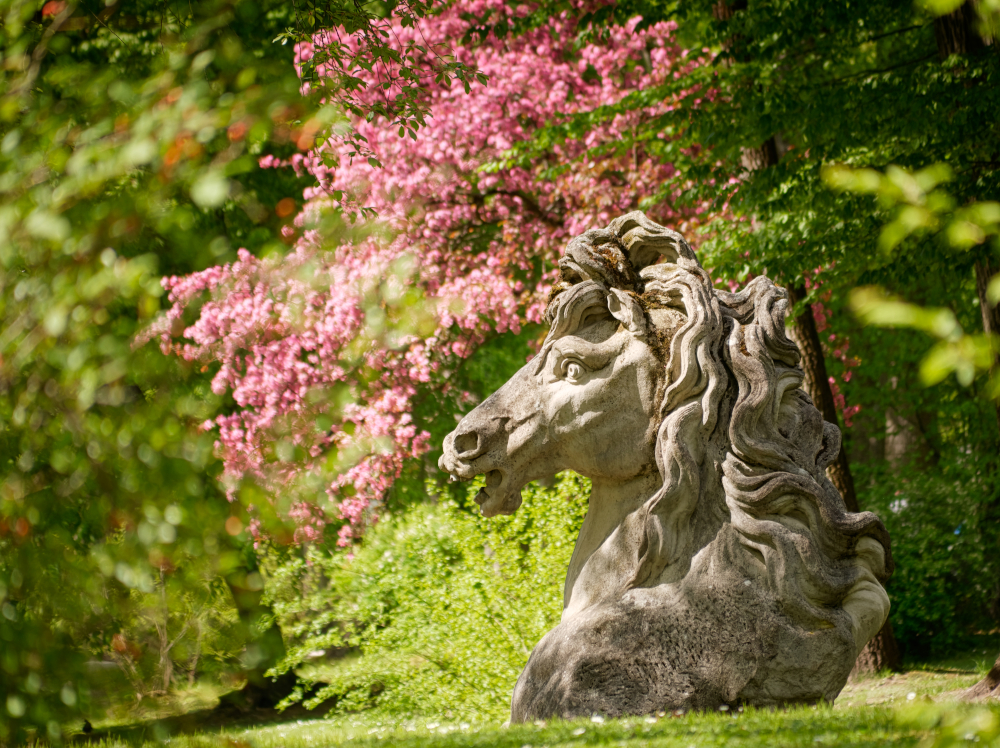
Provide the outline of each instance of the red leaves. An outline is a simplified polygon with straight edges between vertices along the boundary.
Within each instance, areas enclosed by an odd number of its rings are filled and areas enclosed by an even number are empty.
[[[46,18],[55,16],[61,13],[65,10],[67,3],[63,0],[50,0],[42,7],[42,17]]]

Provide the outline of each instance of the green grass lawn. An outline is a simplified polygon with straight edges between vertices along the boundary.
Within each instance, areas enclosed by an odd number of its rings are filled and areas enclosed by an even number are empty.
[[[989,665],[973,653],[953,660],[912,667],[904,672],[869,678],[847,686],[836,704],[774,711],[753,709],[708,713],[673,714],[618,720],[587,719],[505,727],[496,723],[474,723],[429,719],[393,720],[370,713],[322,719],[304,712],[227,717],[206,709],[164,717],[165,713],[205,706],[210,693],[204,689],[168,703],[145,705],[142,711],[133,710],[131,722],[121,714],[104,722],[95,735],[77,737],[95,748],[130,748],[166,744],[173,748],[227,747],[232,748],[322,748],[328,746],[426,748],[540,748],[606,746],[652,746],[670,748],[756,747],[877,746],[891,745],[939,748],[954,745],[1000,748],[1000,704],[987,707],[960,705],[955,695],[976,681]]]
[[[896,709],[886,707],[798,708],[784,711],[748,710],[741,713],[719,713],[639,718],[601,722],[588,720],[508,727],[467,723],[447,724],[420,721],[399,723],[360,719],[310,720],[163,737],[172,748],[227,746],[234,748],[318,748],[324,746],[400,746],[404,748],[523,748],[611,746],[644,746],[669,748],[741,746],[781,746],[811,748],[818,746],[940,746],[953,745],[1000,746],[1000,705],[984,708],[924,704]],[[145,736],[135,735],[129,738],[105,737],[91,743],[96,748],[120,748],[158,743],[154,730]],[[939,725],[942,714],[946,724]]]

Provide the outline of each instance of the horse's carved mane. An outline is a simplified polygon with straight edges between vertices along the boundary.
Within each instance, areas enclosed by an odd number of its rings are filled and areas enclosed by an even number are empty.
[[[623,570],[617,592],[683,580],[694,560],[725,517],[739,538],[728,547],[739,567],[756,567],[789,616],[806,628],[828,625],[840,606],[855,617],[885,615],[872,596],[884,595],[875,580],[885,581],[892,572],[889,538],[880,520],[869,512],[851,514],[824,471],[840,450],[839,428],[826,422],[801,388],[803,377],[798,349],[785,333],[786,291],[760,276],[736,294],[717,290],[682,236],[635,212],[614,220],[606,229],[591,230],[571,241],[560,264],[561,278],[553,290],[546,317],[552,327],[546,345],[584,325],[594,299],[632,309],[634,332],[662,351],[666,370],[659,402],[661,420],[654,450],[663,486],[620,527],[621,544],[630,549],[632,567]],[[868,590],[852,611],[850,598],[861,588]]]

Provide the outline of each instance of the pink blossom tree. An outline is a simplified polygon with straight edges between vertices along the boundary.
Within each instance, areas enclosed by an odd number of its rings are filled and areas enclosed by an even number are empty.
[[[408,460],[428,451],[428,432],[412,419],[414,398],[422,391],[448,392],[450,371],[491,337],[539,321],[565,240],[639,206],[655,219],[690,235],[705,208],[678,210],[668,201],[647,204],[675,171],[639,146],[621,150],[621,136],[673,106],[669,100],[602,121],[580,137],[556,143],[529,164],[483,168],[542,125],[617,102],[629,94],[660,83],[706,61],[676,47],[669,22],[637,31],[638,19],[579,44],[574,17],[567,12],[522,35],[455,45],[468,32],[471,17],[509,18],[518,13],[499,0],[460,0],[438,15],[392,31],[400,48],[424,50],[429,75],[438,56],[447,54],[490,77],[466,92],[443,81],[426,86],[428,121],[418,130],[399,128],[381,119],[354,122],[370,152],[359,155],[355,143],[333,137],[285,162],[265,156],[260,165],[311,174],[317,183],[305,191],[305,207],[285,229],[293,248],[288,257],[259,259],[243,251],[234,264],[164,281],[171,305],[156,331],[165,351],[219,367],[212,382],[216,393],[231,393],[236,408],[204,425],[215,431],[231,485],[248,477],[260,483],[303,538],[317,538],[330,521],[340,524],[339,543],[346,546],[376,514],[376,507]],[[323,55],[324,44],[339,43],[337,33],[324,31],[296,50],[305,87],[320,86],[339,75]],[[364,96],[392,96],[393,69],[377,67],[367,75]],[[362,236],[336,218],[374,210],[379,228]],[[181,320],[195,311],[193,325]]]

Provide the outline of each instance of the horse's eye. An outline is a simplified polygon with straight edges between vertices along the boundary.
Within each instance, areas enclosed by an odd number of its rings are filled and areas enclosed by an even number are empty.
[[[577,381],[583,377],[585,371],[582,365],[575,361],[571,361],[564,365],[564,378],[570,381]]]

